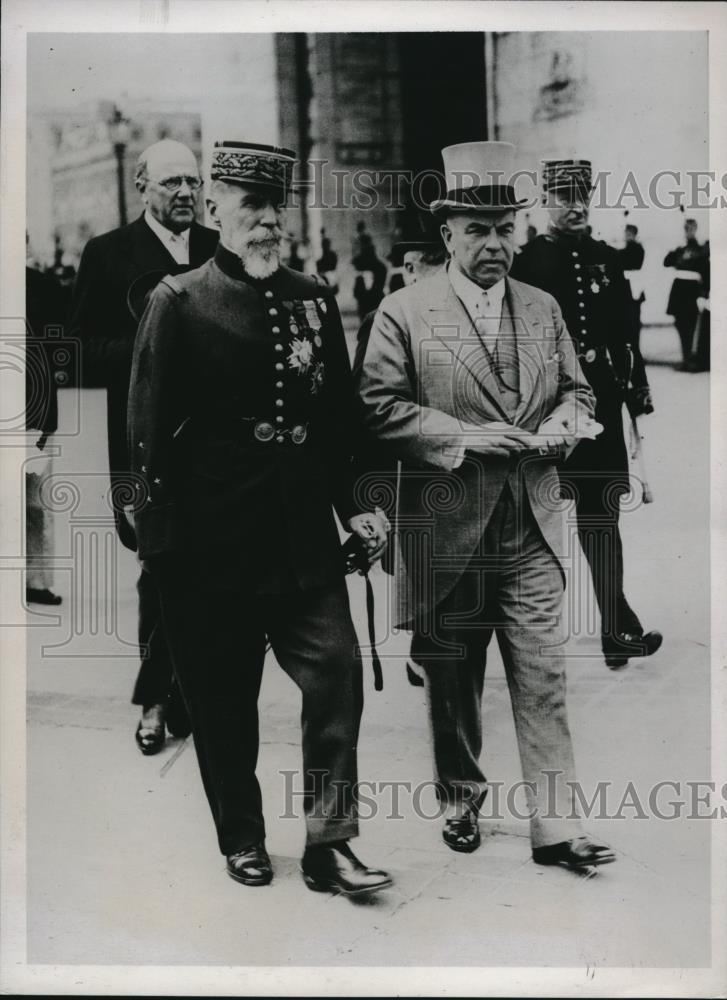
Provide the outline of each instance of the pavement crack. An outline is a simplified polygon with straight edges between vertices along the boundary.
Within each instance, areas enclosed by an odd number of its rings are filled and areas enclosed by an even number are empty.
[[[160,777],[164,778],[174,764],[183,753],[190,741],[189,738],[185,738],[175,750],[171,757],[164,764],[160,771]]]

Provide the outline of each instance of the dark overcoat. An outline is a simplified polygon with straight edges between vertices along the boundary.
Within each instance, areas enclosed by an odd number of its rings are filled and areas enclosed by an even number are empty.
[[[157,270],[175,274],[188,269],[178,264],[141,216],[132,223],[91,239],[84,249],[71,303],[69,333],[81,341],[82,385],[107,389],[108,442],[112,490],[122,505],[128,494],[125,483],[129,467],[126,449],[126,411],[132,352],[138,323],[127,306],[127,294],[132,283],[143,274]],[[190,267],[198,267],[213,255],[219,237],[217,232],[193,222],[190,230],[189,249]],[[117,510],[116,522],[121,540],[128,548],[136,548],[133,534],[122,512]]]

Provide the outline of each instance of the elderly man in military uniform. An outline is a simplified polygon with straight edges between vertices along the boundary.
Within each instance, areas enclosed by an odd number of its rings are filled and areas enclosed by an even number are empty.
[[[278,662],[301,689],[304,801],[308,837],[301,870],[310,889],[354,895],[372,893],[392,883],[386,872],[363,866],[348,843],[357,833],[355,793],[357,743],[362,705],[362,678],[345,582],[345,564],[333,511],[360,541],[365,555],[375,560],[385,547],[385,524],[379,516],[355,509],[350,454],[353,439],[354,397],[344,336],[334,296],[325,285],[280,265],[282,217],[296,155],[287,149],[225,141],[214,146],[208,209],[221,234],[214,259],[186,275],[165,278],[151,297],[136,340],[129,404],[129,445],[140,488],[135,521],[140,553],[157,582],[174,668],[191,717],[199,767],[230,877],[246,885],[265,885],[272,879],[256,765],[259,741],[257,701],[268,639]]]
[[[586,234],[592,185],[591,162],[584,160],[544,161],[544,200],[550,215],[549,231],[524,246],[513,267],[514,276],[551,294],[558,302],[584,372],[596,397],[596,419],[605,429],[597,438],[579,443],[560,472],[566,493],[575,497],[579,536],[591,572],[595,594],[601,616],[602,650],[609,668],[623,667],[630,657],[650,656],[662,645],[662,635],[657,631],[646,632],[623,592],[623,550],[619,527],[620,497],[629,491],[628,459],[623,429],[622,410],[625,401],[633,417],[654,411],[643,362],[633,339],[629,288],[618,259],[618,251]]]
[[[481,845],[478,814],[489,787],[479,762],[483,739],[481,706],[487,646],[495,633],[505,666],[531,817],[532,856],[537,863],[579,869],[614,861],[613,851],[584,834],[574,796],[575,769],[565,701],[565,664],[560,616],[564,586],[563,511],[547,501],[557,487],[556,457],[582,434],[596,434],[592,393],[580,370],[558,306],[551,296],[507,277],[514,253],[515,211],[520,207],[511,184],[502,181],[512,176],[515,148],[507,142],[468,142],[443,150],[448,193],[432,205],[451,258],[447,267],[385,298],[375,317],[362,369],[360,391],[368,430],[402,465],[397,528],[398,625],[413,629],[412,658],[425,669],[438,792],[445,815],[443,838],[450,850],[469,853]]]

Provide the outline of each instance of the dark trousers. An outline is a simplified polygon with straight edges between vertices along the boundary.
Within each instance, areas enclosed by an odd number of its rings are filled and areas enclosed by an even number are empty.
[[[611,640],[620,633],[640,634],[643,630],[640,620],[628,602],[624,593],[624,575],[623,548],[619,528],[620,506],[618,491],[613,490],[614,482],[605,478],[596,476],[591,479],[582,478],[577,481],[576,515],[580,544],[590,568],[594,592],[601,617],[602,647],[606,650]]]
[[[448,595],[416,626],[412,646],[412,658],[424,668],[439,798],[451,804],[466,801],[478,806],[486,792],[486,779],[479,762],[483,739],[481,709],[487,647],[494,630],[504,662],[529,806],[536,813],[531,820],[531,835],[534,846],[559,842],[580,835],[581,829],[571,789],[564,782],[575,780],[572,746],[567,720],[564,642],[560,621],[563,579],[557,560],[544,541],[525,495],[506,486],[484,531],[480,546]]]
[[[143,706],[172,703],[175,713],[183,712],[183,703],[174,679],[174,673],[161,619],[161,609],[157,583],[150,573],[142,569],[137,582],[138,606],[138,634],[141,662],[132,697],[132,704]]]
[[[361,668],[345,583],[341,581],[324,588],[276,596],[260,595],[239,580],[244,557],[232,555],[225,565],[204,556],[176,555],[155,558],[152,570],[158,582],[163,618],[177,680],[190,714],[200,772],[217,831],[220,850],[228,856],[265,838],[261,791],[256,775],[259,740],[257,703],[268,639],[281,666],[302,691],[302,738],[303,760],[303,803],[309,844],[330,842],[358,835],[355,801],[357,743],[363,700]],[[283,803],[281,782],[280,814],[289,804]]]
[[[692,304],[688,304],[683,307],[676,310],[673,316],[675,326],[679,336],[681,346],[683,361],[685,364],[692,359],[694,334],[698,316],[698,311],[696,301]]]

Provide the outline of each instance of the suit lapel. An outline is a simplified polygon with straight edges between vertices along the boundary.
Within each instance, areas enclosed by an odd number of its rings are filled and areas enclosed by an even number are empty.
[[[147,225],[142,214],[131,227],[132,245],[132,257],[139,267],[141,273],[151,270],[164,269],[171,273],[176,272],[179,268],[172,255]]]

